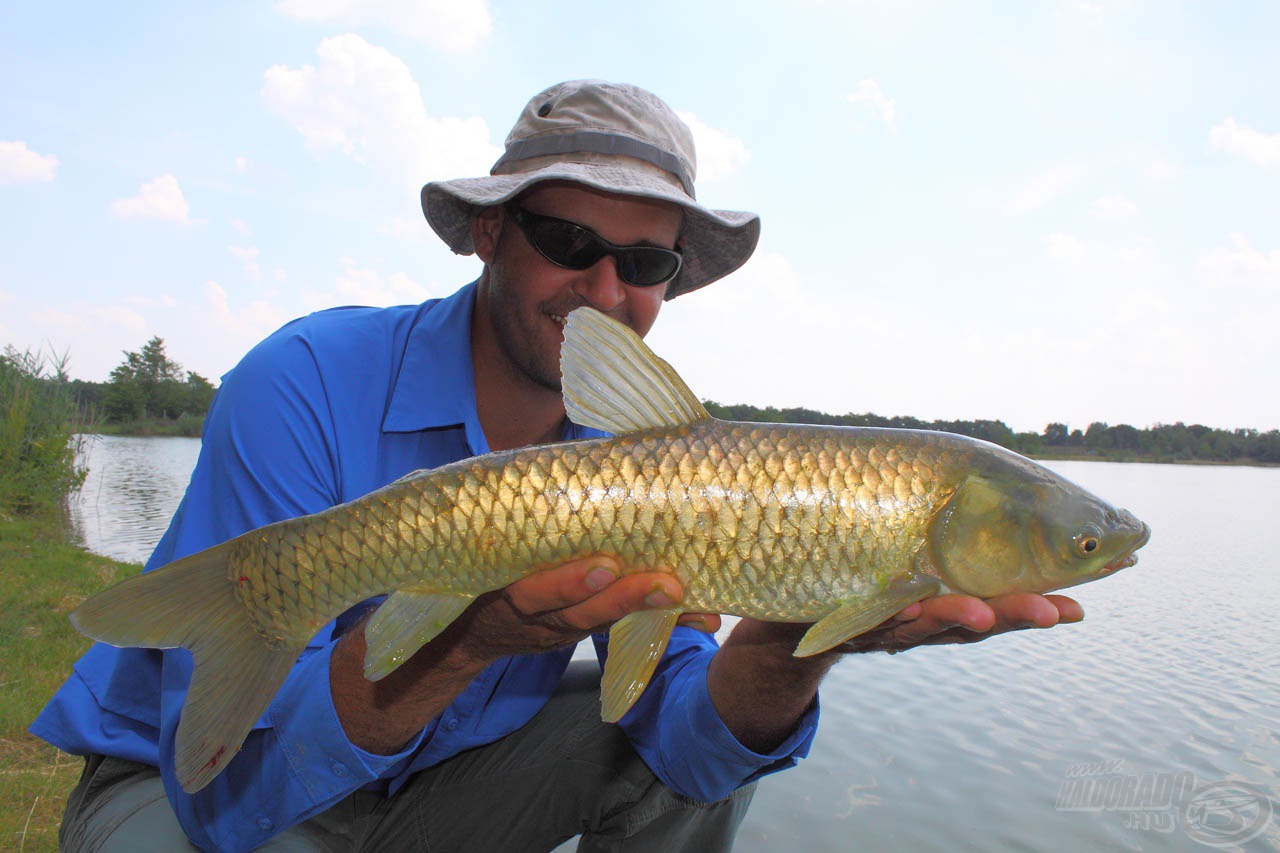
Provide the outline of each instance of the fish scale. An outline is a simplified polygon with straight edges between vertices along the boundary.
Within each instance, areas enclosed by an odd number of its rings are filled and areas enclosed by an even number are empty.
[[[920,434],[910,446],[863,431],[785,426],[748,426],[711,422],[574,445],[554,445],[489,455],[417,474],[358,500],[309,517],[279,523],[279,535],[252,537],[231,557],[229,573],[251,581],[242,585],[243,599],[264,637],[309,638],[336,611],[378,594],[406,586],[475,595],[505,586],[539,568],[597,553],[618,556],[624,573],[668,569],[685,587],[685,609],[790,621],[810,620],[825,611],[823,603],[908,567],[937,508],[953,491],[957,477],[937,474],[964,470],[965,448],[945,449],[946,437]],[[512,481],[537,485],[516,491]]]

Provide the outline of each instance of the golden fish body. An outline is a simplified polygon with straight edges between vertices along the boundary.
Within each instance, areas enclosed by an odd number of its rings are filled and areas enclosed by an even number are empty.
[[[835,602],[885,586],[889,578],[911,572],[929,524],[983,446],[962,437],[923,432],[707,422],[614,438],[558,444],[485,455],[415,474],[360,499],[317,514],[276,524],[237,539],[229,564],[244,603],[264,636],[280,640],[306,640],[342,610],[378,594],[408,586],[473,596],[505,586],[537,570],[596,553],[616,556],[626,572],[669,571],[683,584],[685,611],[724,613],[775,621],[814,621],[830,612]]]
[[[495,453],[412,474],[357,500],[305,517],[278,522],[124,582],[92,598],[71,615],[81,632],[115,645],[190,649],[196,663],[176,736],[175,765],[185,790],[199,790],[229,762],[309,641],[323,625],[359,602],[390,592],[365,625],[365,677],[383,678],[449,625],[477,596],[576,557],[615,555],[624,572],[668,571],[681,582],[685,595],[677,608],[634,612],[611,627],[602,690],[602,718],[616,722],[647,685],[681,611],[716,612],[776,621],[813,622],[795,654],[813,655],[863,633],[913,602],[948,589],[983,596],[1019,591],[1043,592],[1096,578],[1129,564],[1150,533],[1145,524],[1029,460],[986,442],[935,432],[734,423],[714,420],[676,374],[629,330],[586,308],[568,318],[561,358],[566,408],[573,421],[614,433],[616,437]]]

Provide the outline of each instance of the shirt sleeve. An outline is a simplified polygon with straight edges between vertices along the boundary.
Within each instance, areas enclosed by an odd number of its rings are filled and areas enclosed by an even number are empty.
[[[819,711],[817,698],[800,720],[791,735],[770,753],[758,753],[743,746],[724,724],[710,699],[707,684],[707,669],[719,646],[713,637],[690,628],[677,625],[664,656],[646,690],[619,723],[648,767],[674,792],[705,803],[722,799],[738,788],[760,777],[791,767],[807,755],[817,730]],[[593,636],[602,665],[607,657],[607,635]]]
[[[340,502],[341,472],[336,456],[330,402],[306,340],[284,329],[251,351],[225,378],[205,423],[201,453],[184,501],[147,567],[152,568],[272,522],[318,511]],[[364,752],[347,739],[333,707],[328,674],[330,654],[337,635],[331,622],[311,642],[236,757],[208,786],[192,795],[183,792],[174,771],[174,738],[192,668],[190,654],[181,649],[164,651],[159,748],[161,776],[179,822],[192,841],[204,849],[238,850],[255,848],[271,836],[319,812],[395,766],[418,746],[425,732],[400,755],[382,756]]]

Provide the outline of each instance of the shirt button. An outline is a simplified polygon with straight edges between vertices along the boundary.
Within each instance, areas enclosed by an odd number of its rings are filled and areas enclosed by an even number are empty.
[[[331,769],[334,774],[339,777],[344,777],[347,775],[348,771],[347,767],[343,764],[337,761],[331,761]]]
[[[447,730],[453,731],[457,729],[459,724],[459,721],[457,717],[451,717],[447,719],[445,725]]]
[[[264,832],[270,832],[273,828],[273,822],[264,816],[257,821],[258,828]]]

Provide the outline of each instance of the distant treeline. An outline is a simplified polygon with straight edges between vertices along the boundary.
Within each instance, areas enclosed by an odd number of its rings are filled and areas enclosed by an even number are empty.
[[[947,431],[987,440],[1023,454],[1042,458],[1093,459],[1122,461],[1191,462],[1280,465],[1280,430],[1220,429],[1182,422],[1139,429],[1126,424],[1091,423],[1086,429],[1071,429],[1064,423],[1049,423],[1041,433],[1015,432],[1001,420],[922,420],[908,416],[886,417],[870,413],[833,415],[806,408],[761,408],[747,404],[727,405],[704,401],[713,417],[742,421],[884,427]],[[69,379],[61,365],[49,375],[30,365],[23,367],[28,383],[58,385],[81,414],[81,431],[197,436],[217,389],[207,379],[168,358],[162,338],[154,337],[137,352],[124,352],[124,360],[112,372],[109,381],[100,383]],[[6,358],[15,376],[25,356],[10,349]]]
[[[69,381],[69,389],[83,410],[94,413],[97,422],[89,426],[95,431],[134,434],[166,434],[199,436],[203,419],[212,402],[216,389],[206,378],[192,371],[185,371],[180,364],[168,358],[162,338],[154,337],[138,351],[126,351],[124,360],[112,371],[108,382]]]
[[[944,421],[925,421],[909,416],[886,417],[873,414],[832,415],[805,408],[760,408],[745,404],[725,405],[706,400],[708,411],[717,418],[740,421],[886,427],[945,431],[987,440],[1028,456],[1154,462],[1217,462],[1241,464],[1280,464],[1280,430],[1261,431],[1253,429],[1228,430],[1178,423],[1140,429],[1124,424],[1091,423],[1086,430],[1072,429],[1061,423],[1048,424],[1042,433],[1015,432],[1000,420]]]

